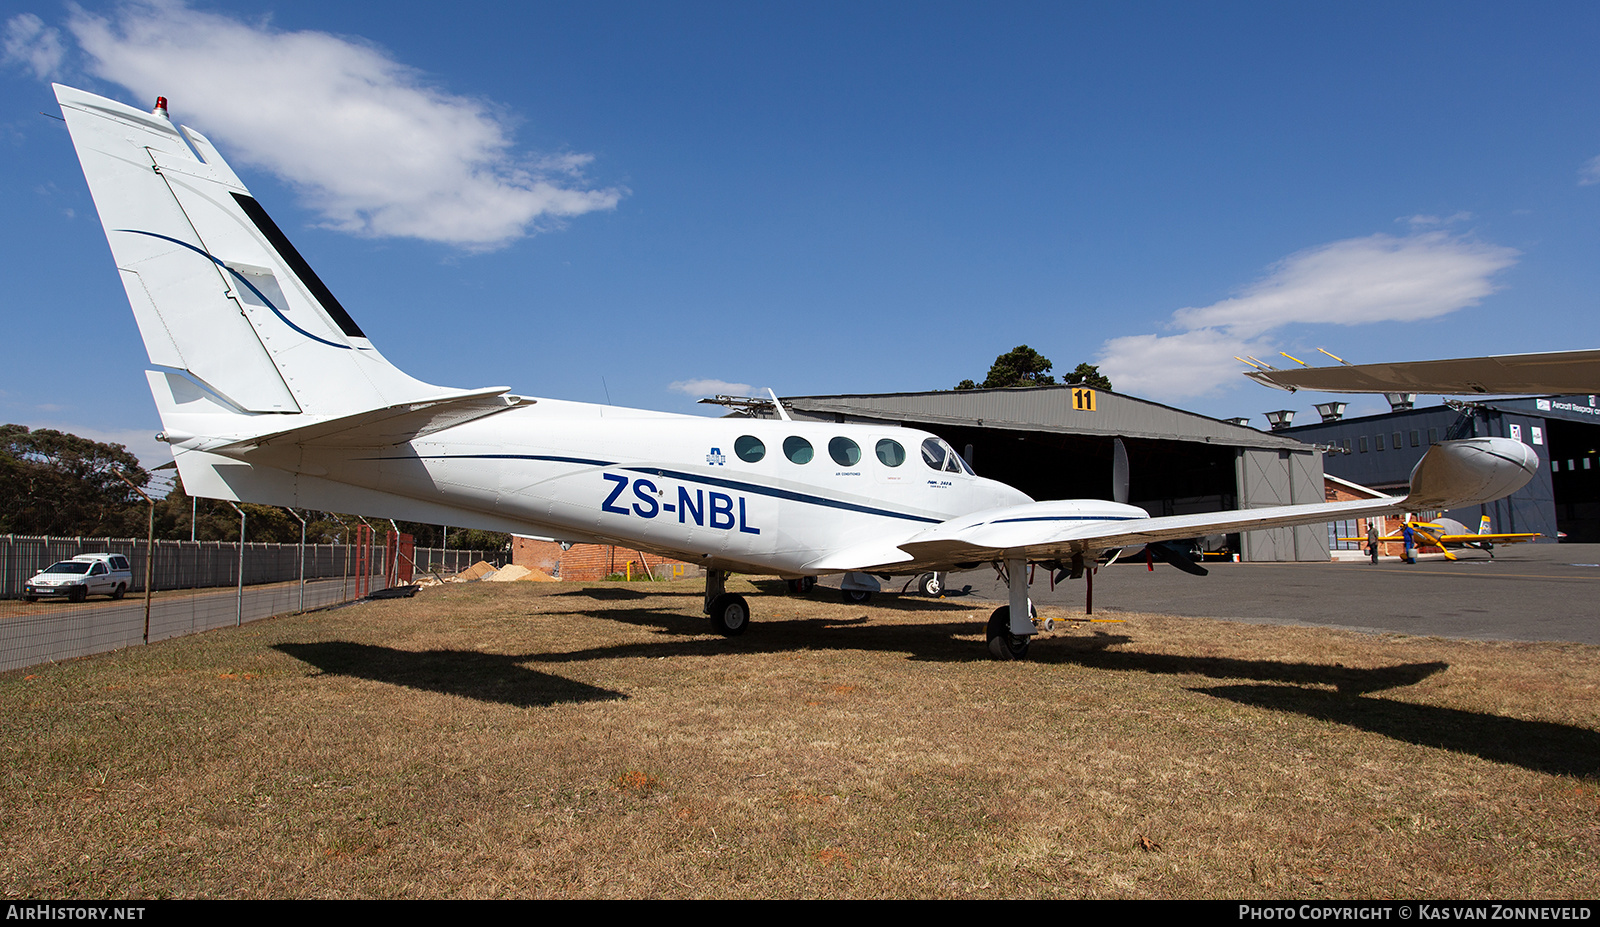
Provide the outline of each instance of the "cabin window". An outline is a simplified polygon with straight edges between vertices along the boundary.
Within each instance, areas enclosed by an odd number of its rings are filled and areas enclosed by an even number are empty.
[[[810,462],[814,455],[814,449],[810,442],[800,436],[790,436],[783,441],[783,449],[786,457],[792,462],[798,464],[805,464]]]
[[[847,467],[854,466],[861,460],[861,452],[859,446],[851,439],[844,437],[836,437],[830,440],[828,447],[830,456],[838,465]]]
[[[875,446],[876,454],[881,463],[889,467],[897,467],[903,464],[906,458],[905,448],[898,442],[891,439],[880,439]]]
[[[763,459],[765,454],[765,445],[760,439],[753,436],[745,435],[736,439],[734,446],[736,455],[745,462],[755,463]]]

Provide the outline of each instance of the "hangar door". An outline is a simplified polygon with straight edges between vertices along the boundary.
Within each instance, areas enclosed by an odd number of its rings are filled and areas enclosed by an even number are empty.
[[[1238,451],[1237,467],[1240,507],[1246,509],[1279,505],[1317,503],[1325,501],[1324,482],[1320,456],[1313,451],[1300,451],[1243,448]],[[1322,524],[1246,532],[1241,535],[1241,559],[1247,561],[1326,561],[1330,559],[1326,530]]]

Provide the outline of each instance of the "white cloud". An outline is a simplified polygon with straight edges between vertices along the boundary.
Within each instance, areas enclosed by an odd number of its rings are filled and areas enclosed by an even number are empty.
[[[537,156],[515,151],[508,122],[490,103],[447,93],[376,46],[318,31],[289,32],[189,8],[179,0],[128,0],[107,17],[76,9],[67,24],[95,75],[120,84],[146,100],[168,96],[174,120],[193,125],[218,142],[226,157],[265,169],[294,185],[329,226],[358,234],[417,238],[473,248],[492,248],[589,212],[614,208],[624,190],[586,188],[581,173],[590,155]]]
[[[30,71],[39,79],[55,79],[59,76],[65,52],[59,30],[46,26],[38,16],[25,12],[7,20],[3,44],[3,55],[0,59],[6,63],[18,65]]]
[[[729,382],[717,379],[692,379],[671,382],[668,387],[670,390],[694,397],[708,397],[718,395],[749,396],[753,394],[754,388],[751,384]]]
[[[1387,321],[1413,321],[1434,318],[1481,301],[1496,290],[1492,276],[1515,263],[1519,252],[1434,231],[1401,238],[1382,235],[1340,241],[1299,252],[1274,265],[1263,278],[1243,289],[1239,295],[1207,306],[1182,308],[1173,314],[1172,327],[1183,330],[1173,335],[1136,335],[1107,340],[1096,361],[1121,390],[1153,397],[1175,398],[1210,394],[1238,382],[1235,355],[1269,356],[1278,349],[1267,333],[1294,323],[1354,325]]]
[[[1403,222],[1409,225],[1415,230],[1448,226],[1471,220],[1474,216],[1469,212],[1461,211],[1445,217],[1424,214],[1420,214],[1399,218],[1396,222]]]
[[[1579,171],[1579,185],[1592,185],[1600,182],[1600,156],[1596,156],[1585,163]]]

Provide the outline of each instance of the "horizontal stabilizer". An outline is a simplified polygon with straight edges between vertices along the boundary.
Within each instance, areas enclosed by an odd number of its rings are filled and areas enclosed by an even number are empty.
[[[420,400],[319,421],[207,448],[209,452],[231,456],[242,456],[265,448],[286,446],[336,448],[385,447],[399,444],[512,408],[529,400],[507,395],[509,388],[497,387],[461,394]]]

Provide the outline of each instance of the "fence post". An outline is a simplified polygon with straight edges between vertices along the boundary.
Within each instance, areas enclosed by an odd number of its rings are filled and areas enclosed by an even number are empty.
[[[236,618],[236,626],[242,626],[242,607],[245,549],[246,525],[246,513],[232,501],[227,501],[240,515],[241,519],[240,526],[239,553],[238,560],[238,580],[236,598],[237,613]]]
[[[305,546],[307,526],[306,519],[299,515],[293,508],[285,507],[301,524],[300,542],[298,550],[299,568],[299,611],[305,612]]]

